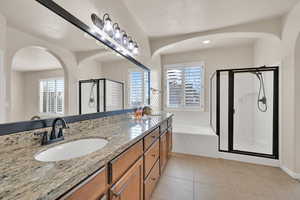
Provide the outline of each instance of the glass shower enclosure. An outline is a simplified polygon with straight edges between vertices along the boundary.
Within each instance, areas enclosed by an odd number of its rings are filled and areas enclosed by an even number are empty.
[[[279,155],[278,150],[278,92],[279,88],[278,71],[278,67],[262,67],[258,68],[230,69],[217,70],[215,74],[211,79],[211,125],[219,137],[219,151],[271,158],[278,159]]]
[[[79,114],[86,114],[100,112],[104,112],[124,109],[124,83],[117,81],[101,78],[103,79],[97,79],[83,80],[79,81]]]

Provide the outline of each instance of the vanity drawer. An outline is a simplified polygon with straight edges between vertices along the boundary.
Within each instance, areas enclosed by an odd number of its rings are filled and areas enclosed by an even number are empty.
[[[140,141],[128,149],[110,162],[109,164],[111,176],[110,177],[110,183],[114,183],[131,167],[134,163],[134,162],[138,160],[143,153],[143,142],[142,140]]]
[[[144,177],[145,179],[148,175],[150,171],[156,162],[159,158],[159,140],[155,140],[157,141],[149,148],[149,150],[145,153],[144,158],[145,156],[144,161]]]
[[[144,192],[145,196],[144,200],[149,200],[151,199],[151,195],[154,190],[157,183],[159,179],[159,161],[157,161],[155,165],[151,171],[149,175],[145,181],[144,184]]]
[[[144,150],[147,150],[151,145],[152,144],[158,139],[160,134],[159,129],[160,128],[157,128],[154,130],[146,136],[144,138]]]
[[[100,199],[106,195],[107,185],[107,170],[108,169],[104,168],[100,170],[94,175],[93,175],[85,181],[84,181],[79,185],[73,189],[66,195],[62,198],[60,199],[69,200],[80,200],[84,199],[87,200],[91,200]]]
[[[166,133],[166,131],[168,127],[168,121],[166,120],[162,122],[160,126],[160,134],[163,134],[165,131]]]

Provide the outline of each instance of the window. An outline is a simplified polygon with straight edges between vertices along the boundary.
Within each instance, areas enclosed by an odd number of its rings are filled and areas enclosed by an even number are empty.
[[[204,83],[204,73],[203,64],[180,64],[174,65],[166,66],[165,71],[165,86],[166,92],[165,96],[166,104],[167,108],[172,109],[198,109],[203,110],[204,106],[204,93],[203,89]]]
[[[40,113],[49,114],[64,114],[64,82],[63,78],[58,78],[60,79],[52,79],[40,80]]]
[[[140,71],[131,71],[130,69],[129,74],[129,103],[131,107],[136,107],[141,106],[145,104],[148,104],[148,72]]]

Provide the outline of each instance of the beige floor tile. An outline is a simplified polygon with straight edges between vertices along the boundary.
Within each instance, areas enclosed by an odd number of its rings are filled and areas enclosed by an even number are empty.
[[[195,182],[194,187],[195,196],[194,194],[194,200],[233,200],[234,198],[234,188],[232,187],[227,186],[223,185],[222,186],[218,185],[214,185],[204,184],[199,182]]]
[[[194,170],[192,161],[190,158],[178,157],[171,157],[168,163],[164,172],[165,175],[168,176],[173,177],[180,178],[193,181],[194,175]]]
[[[189,180],[174,178],[175,177],[162,176],[157,186],[155,191],[152,196],[152,200],[193,200],[193,194],[194,196],[193,187],[193,181],[189,181]]]
[[[228,200],[300,200],[300,182],[295,180],[290,177],[279,168],[258,165],[220,159],[216,159],[200,157],[177,156],[171,158],[168,164],[163,176],[158,185],[151,200]]]

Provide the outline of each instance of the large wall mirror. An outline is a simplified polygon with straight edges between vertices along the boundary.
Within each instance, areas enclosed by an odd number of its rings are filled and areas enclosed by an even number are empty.
[[[63,116],[94,113],[108,111],[122,110],[148,104],[149,100],[149,70],[133,58],[121,54],[99,41],[87,32],[71,23],[51,10],[37,1],[5,1],[1,3],[0,12],[5,18],[7,22],[6,31],[6,48],[4,61],[6,84],[6,96],[5,117],[0,123],[4,123],[52,118]],[[83,15],[77,11],[85,8],[77,8],[73,1],[57,1],[48,1],[53,2],[74,16],[78,13],[78,17],[89,28],[88,19],[91,23],[90,15]]]

